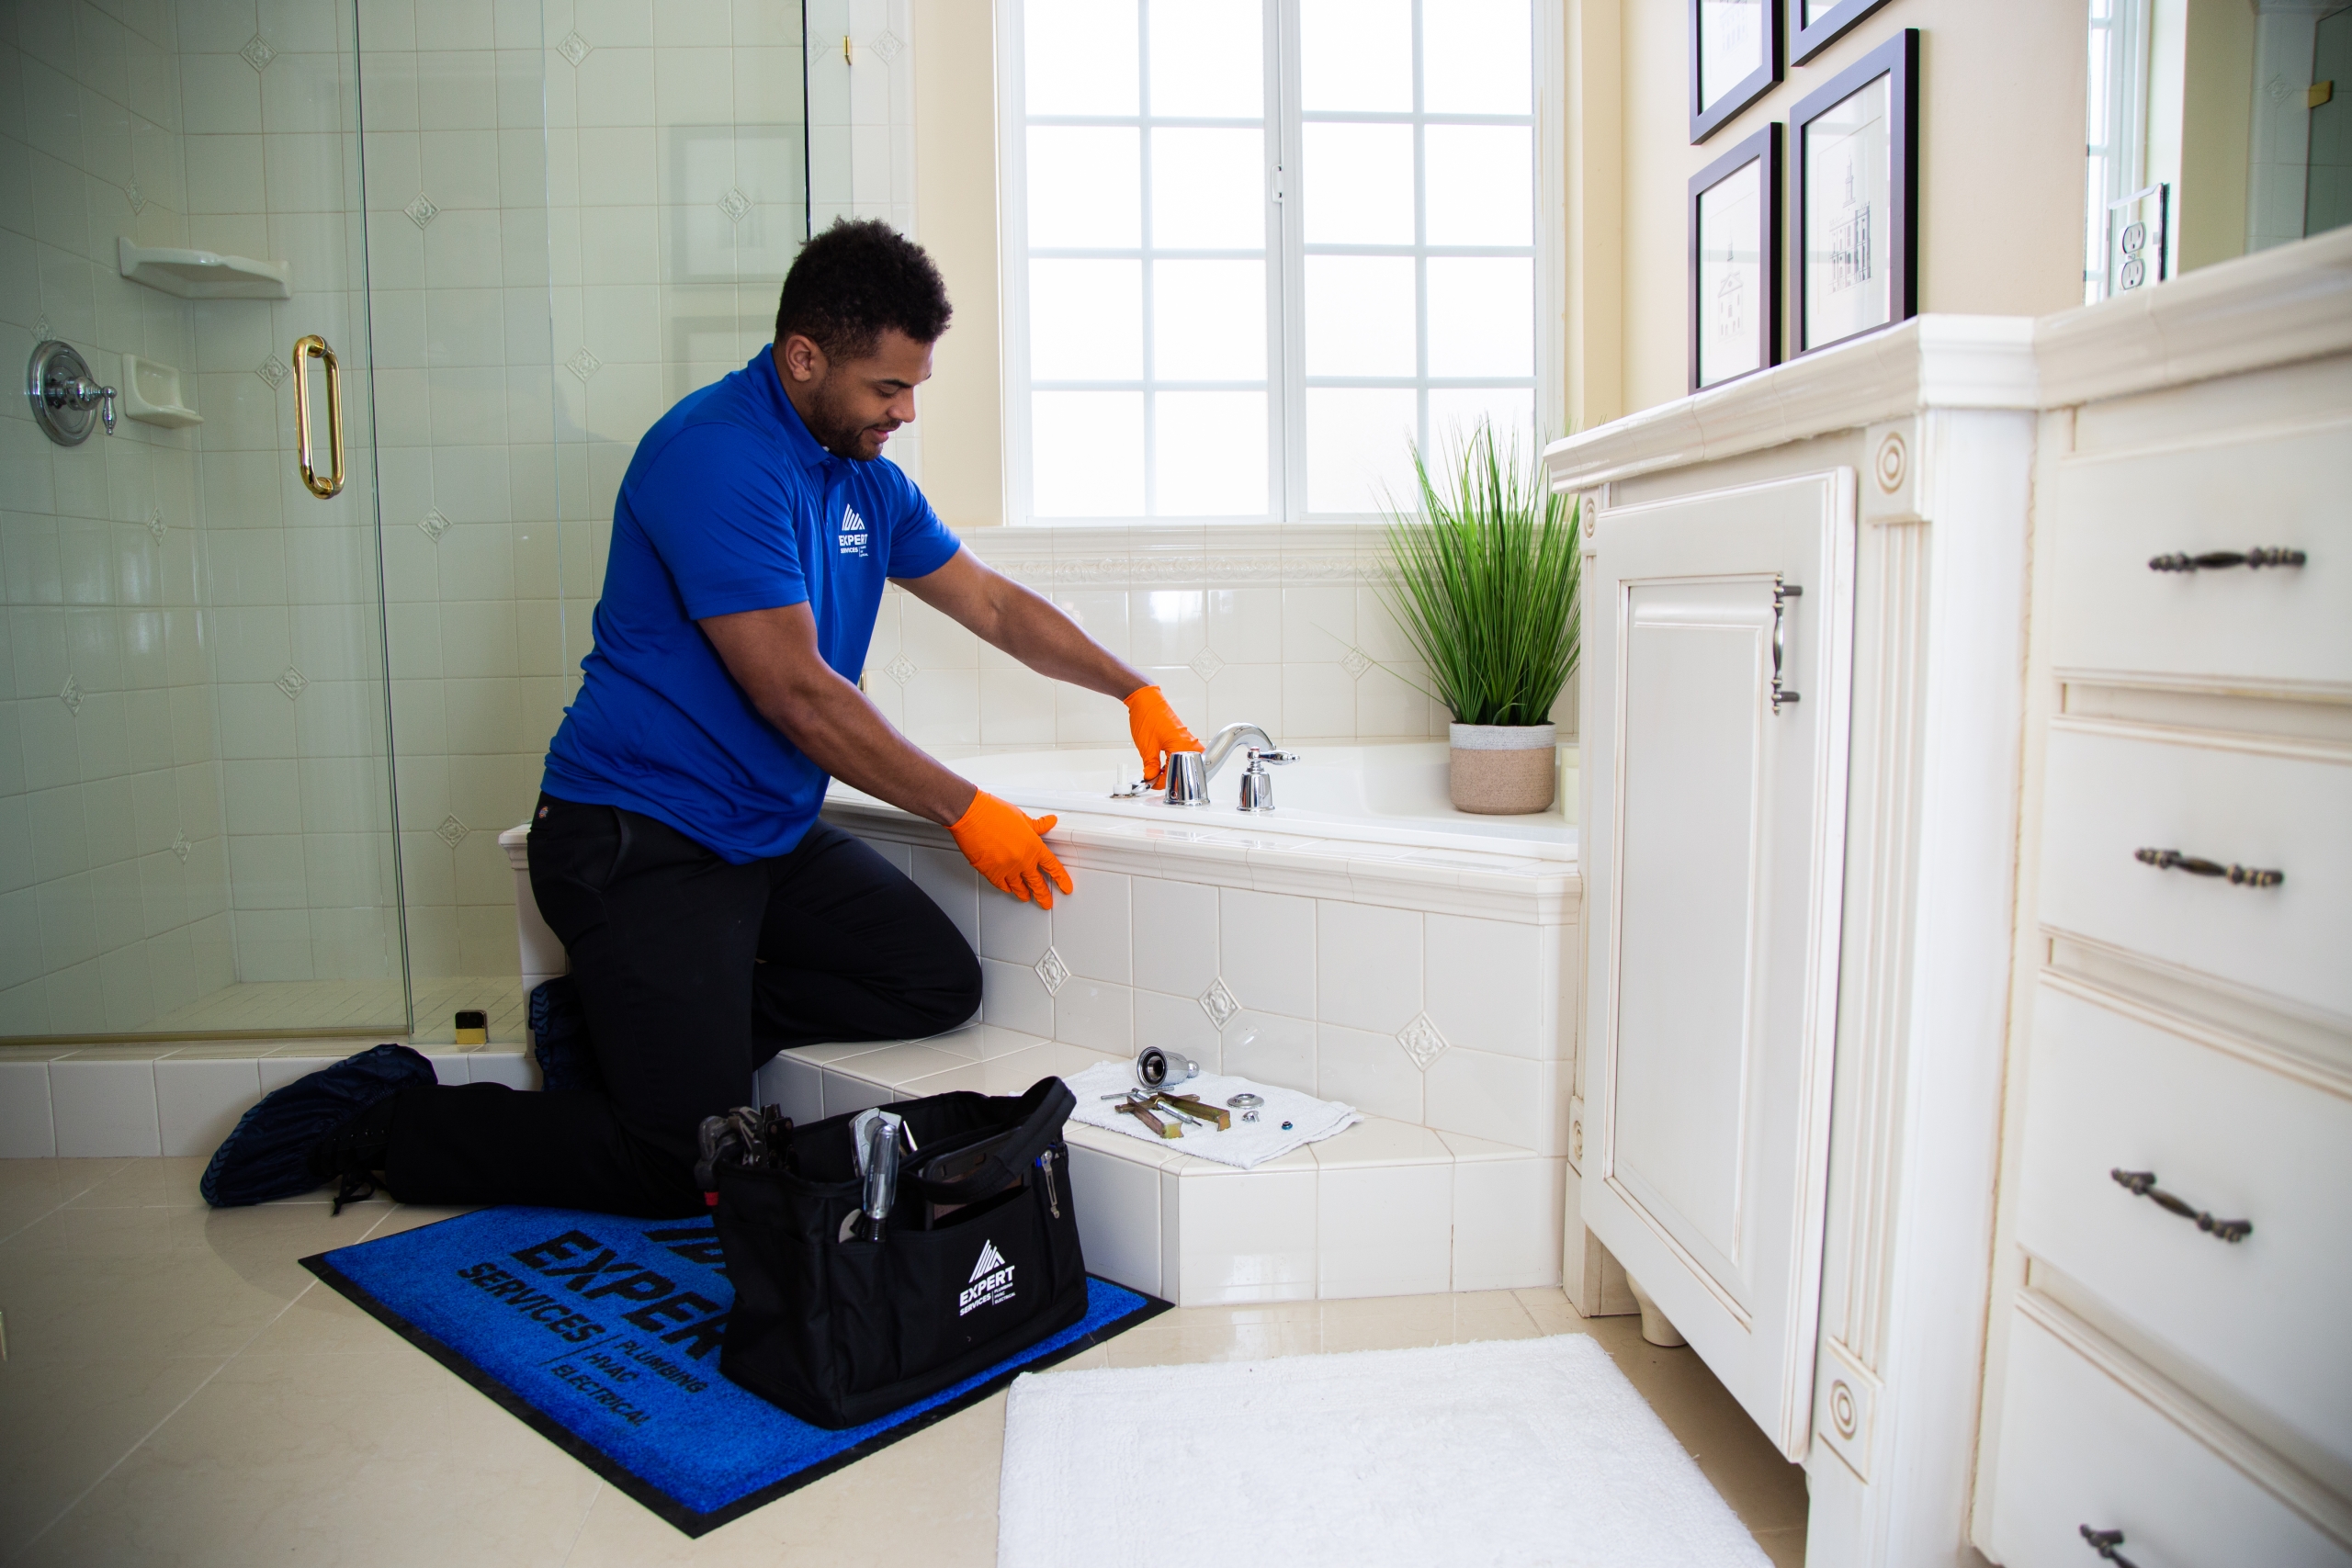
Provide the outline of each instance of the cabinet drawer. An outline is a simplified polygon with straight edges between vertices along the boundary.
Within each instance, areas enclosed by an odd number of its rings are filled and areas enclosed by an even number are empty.
[[[2007,1568],[2096,1568],[2099,1560],[2081,1534],[2082,1526],[2123,1533],[2117,1550],[2137,1568],[2217,1568],[2227,1563],[2280,1568],[2346,1568],[2352,1554],[2161,1411],[2020,1311],[2012,1320],[1996,1471],[1990,1555]]]
[[[2049,735],[2041,861],[2040,919],[2045,926],[2123,947],[2344,1017],[2352,1017],[2352,964],[2345,961],[2352,911],[2352,765],[2314,753],[2290,755],[2222,744],[2182,744],[2061,721]],[[2174,851],[2216,863],[2285,873],[2282,885],[2263,888],[2146,864],[2134,858],[2141,849]]]
[[[2298,434],[2160,454],[2061,459],[2052,464],[2039,511],[2054,562],[2053,662],[2060,672],[2105,671],[2286,684],[2352,685],[2352,536],[2345,499],[2352,493],[2352,423],[2337,423]],[[2301,549],[2308,558],[2301,568],[2233,568],[2186,572],[2153,570],[2152,557],[2247,549],[2254,547]]]
[[[2343,1350],[2344,1313],[2352,1282],[2352,1102],[2044,983],[2035,998],[2018,1240],[2121,1315],[2352,1468],[2352,1357]],[[2221,1220],[2249,1220],[2255,1228],[2240,1242],[2225,1241],[2112,1179],[2112,1169],[2155,1173],[2157,1188]]]

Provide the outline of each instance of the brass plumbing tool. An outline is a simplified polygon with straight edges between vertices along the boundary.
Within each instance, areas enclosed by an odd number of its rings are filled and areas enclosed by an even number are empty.
[[[1155,1098],[1158,1101],[1198,1120],[1215,1124],[1219,1131],[1230,1130],[1232,1122],[1231,1113],[1224,1108],[1212,1106],[1193,1096],[1162,1093]]]
[[[1182,1137],[1182,1128],[1171,1122],[1163,1122],[1140,1103],[1124,1100],[1112,1108],[1117,1112],[1133,1115],[1156,1134],[1164,1139],[1173,1139]]]

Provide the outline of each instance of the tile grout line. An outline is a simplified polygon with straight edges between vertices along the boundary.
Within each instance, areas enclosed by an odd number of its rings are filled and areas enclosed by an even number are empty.
[[[568,1543],[561,1562],[564,1568],[568,1568],[584,1534],[594,1507],[606,1487],[606,1483],[599,1476],[584,1506],[572,1540]]]

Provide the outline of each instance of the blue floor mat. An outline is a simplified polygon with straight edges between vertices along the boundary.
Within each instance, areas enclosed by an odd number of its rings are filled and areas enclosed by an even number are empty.
[[[1169,1303],[1090,1276],[1088,1313],[1078,1324],[941,1393],[863,1426],[833,1432],[799,1420],[722,1377],[718,1370],[724,1316],[733,1299],[711,1221],[648,1221],[560,1210],[505,1207],[484,1210],[301,1260],[317,1276],[682,1531],[696,1537],[982,1399],[1023,1371],[1052,1365],[1167,1309]],[[550,1255],[610,1261],[599,1273],[625,1288],[620,1294],[551,1275]]]

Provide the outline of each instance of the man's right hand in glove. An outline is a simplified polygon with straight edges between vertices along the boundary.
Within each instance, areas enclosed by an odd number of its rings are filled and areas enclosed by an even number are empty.
[[[1052,908],[1054,886],[1066,895],[1075,890],[1071,878],[1042,839],[1057,823],[1056,817],[1029,818],[1017,807],[984,791],[978,791],[967,811],[948,827],[965,858],[994,886],[1024,901],[1034,899],[1043,908]]]
[[[1180,720],[1159,685],[1146,684],[1124,698],[1130,715],[1131,736],[1138,752],[1147,781],[1156,788],[1164,785],[1168,753],[1182,750],[1201,751],[1202,744]]]

